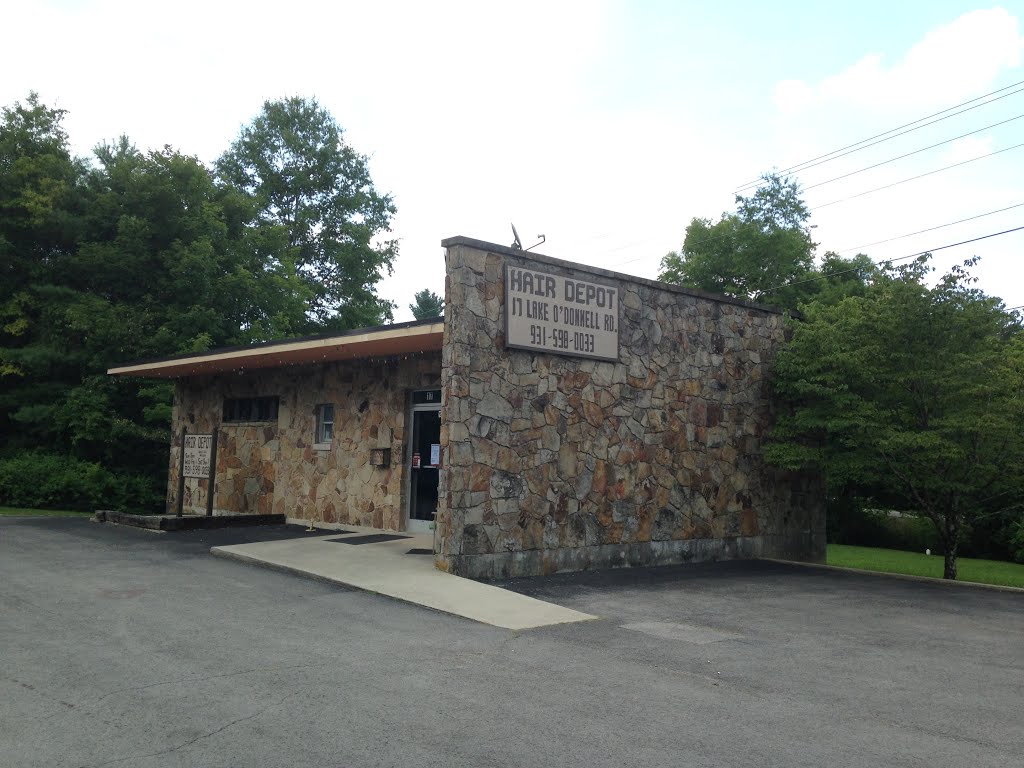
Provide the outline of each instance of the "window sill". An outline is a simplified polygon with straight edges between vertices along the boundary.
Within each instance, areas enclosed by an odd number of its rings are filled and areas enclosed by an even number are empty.
[[[311,446],[312,450],[317,451],[329,451],[333,445],[330,443],[316,443]]]

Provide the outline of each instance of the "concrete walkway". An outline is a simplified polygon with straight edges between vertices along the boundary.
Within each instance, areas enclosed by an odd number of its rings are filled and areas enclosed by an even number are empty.
[[[361,589],[506,629],[521,630],[551,625],[589,620],[597,617],[493,586],[445,573],[435,568],[433,554],[408,554],[410,550],[432,550],[432,535],[401,534],[347,525],[344,530],[350,532],[304,538],[212,547],[211,552],[216,555],[236,559]],[[382,534],[402,536],[392,540],[347,545],[344,540],[358,540],[362,537]]]

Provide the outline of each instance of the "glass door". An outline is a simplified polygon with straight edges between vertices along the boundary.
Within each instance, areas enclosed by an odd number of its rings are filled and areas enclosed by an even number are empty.
[[[440,462],[440,390],[413,393],[412,420],[412,441],[407,467],[410,479],[409,514],[406,529],[411,532],[430,532],[438,507],[438,487]]]

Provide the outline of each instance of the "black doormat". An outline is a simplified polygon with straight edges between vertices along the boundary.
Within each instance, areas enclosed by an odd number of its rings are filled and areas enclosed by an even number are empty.
[[[355,533],[355,531],[340,529],[332,530],[328,531],[324,529],[316,529],[315,531],[311,531],[307,528],[308,529],[303,529],[305,532],[316,533],[320,535],[325,535],[325,533],[334,534],[348,534]]]
[[[434,550],[426,548],[412,548],[406,552],[406,554],[415,555],[432,555]]]
[[[408,538],[410,537],[401,535],[391,534],[371,534],[346,538],[332,539],[328,539],[327,541],[357,545],[383,542]]]

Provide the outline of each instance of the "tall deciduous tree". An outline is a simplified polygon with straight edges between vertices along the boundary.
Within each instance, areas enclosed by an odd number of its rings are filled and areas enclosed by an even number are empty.
[[[110,504],[158,503],[163,494],[170,398],[168,386],[105,376],[108,367],[124,361],[293,335],[315,328],[376,324],[391,315],[391,305],[375,296],[374,285],[395,256],[395,243],[378,241],[395,211],[389,197],[375,193],[363,158],[345,145],[335,121],[312,101],[292,100],[270,104],[222,160],[220,184],[197,159],[172,150],[141,153],[126,139],[97,148],[94,163],[72,157],[62,125],[63,111],[45,107],[34,94],[0,114],[0,433],[0,463],[67,468],[70,477],[86,466],[104,481],[92,489]],[[91,501],[64,493],[74,505]]]
[[[37,366],[60,365],[60,360],[32,351],[41,318],[47,310],[45,299],[34,288],[49,281],[49,275],[60,273],[76,246],[76,240],[82,228],[82,189],[79,183],[86,167],[71,156],[63,126],[64,111],[46,107],[33,92],[25,101],[3,108],[0,123],[0,433],[4,434],[0,450],[14,451],[33,441],[26,433],[36,431],[39,425],[28,425],[26,430],[19,430],[12,417],[24,404],[24,397],[49,399],[60,392],[59,386],[34,375]]]
[[[765,457],[781,466],[824,468],[834,491],[849,484],[872,489],[933,520],[945,548],[945,578],[957,578],[956,558],[965,527],[982,515],[1017,503],[1024,480],[1024,336],[1017,318],[1002,310],[1000,301],[973,289],[967,266],[954,269],[931,288],[927,284],[927,256],[910,265],[878,271],[864,293],[833,304],[814,302],[805,307],[806,319],[794,322],[792,340],[778,355],[774,364],[775,390],[784,405]]]
[[[294,97],[265,103],[260,114],[249,124],[215,166],[220,179],[252,196],[258,211],[259,237],[267,248],[267,266],[307,285],[309,330],[376,325],[391,319],[393,304],[376,296],[375,287],[385,270],[390,274],[398,247],[395,239],[383,239],[390,231],[391,218],[397,212],[390,195],[378,193],[370,177],[367,158],[349,147],[336,120],[313,99]]]
[[[101,467],[113,484],[102,491],[106,504],[137,504],[162,499],[171,390],[165,385],[105,376],[108,367],[133,359],[193,351],[277,336],[306,324],[310,289],[287,262],[267,258],[288,248],[284,228],[251,227],[257,213],[250,196],[229,186],[218,186],[198,159],[170,150],[142,154],[127,139],[98,147],[93,165],[72,157],[61,123],[63,112],[45,107],[33,94],[25,103],[3,110],[0,126],[0,406],[0,461],[31,453],[45,458],[47,466]],[[89,503],[89,499],[73,498],[66,503]]]
[[[408,306],[417,320],[439,317],[443,315],[444,309],[444,298],[428,289],[424,289],[414,294],[414,303]]]
[[[75,162],[76,176],[68,182],[77,197],[61,201],[48,216],[27,225],[35,250],[16,253],[15,266],[26,276],[15,298],[17,332],[0,347],[0,362],[13,373],[0,383],[0,408],[12,426],[7,451],[28,450],[100,464],[128,485],[116,503],[161,498],[170,403],[168,386],[105,376],[106,368],[124,361],[247,341],[253,318],[289,300],[275,293],[272,304],[255,302],[265,281],[272,279],[248,262],[246,250],[238,246],[243,220],[249,216],[249,203],[239,192],[217,188],[207,170],[195,159],[170,150],[145,155],[125,140],[96,148],[97,167]],[[72,236],[60,243],[48,237],[46,219],[74,223]],[[38,184],[30,179],[22,184],[22,196],[29,195]],[[50,131],[56,146],[66,148],[66,136]]]
[[[736,195],[736,213],[724,213],[719,221],[695,217],[687,228],[681,252],[671,252],[662,259],[659,279],[693,288],[749,300],[792,306],[809,292],[806,288],[785,285],[808,277],[813,267],[815,245],[807,225],[809,214],[796,181],[774,174],[764,176],[762,185],[749,197]]]
[[[33,92],[24,103],[2,108],[0,123],[0,346],[18,345],[28,327],[27,313],[32,299],[24,291],[41,274],[51,269],[73,250],[76,236],[80,228],[81,192],[78,185],[85,166],[71,157],[67,144],[67,136],[61,125],[65,111],[45,107]],[[18,372],[9,367],[4,372],[11,375]]]

